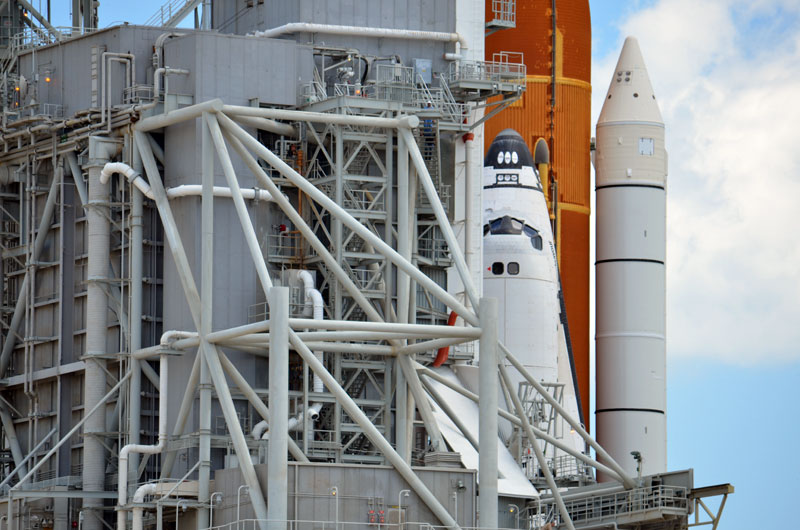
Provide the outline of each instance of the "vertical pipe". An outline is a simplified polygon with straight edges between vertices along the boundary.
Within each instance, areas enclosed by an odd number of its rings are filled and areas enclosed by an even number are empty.
[[[110,250],[110,225],[107,215],[107,207],[109,200],[109,185],[101,183],[100,174],[103,166],[108,160],[107,148],[100,137],[91,137],[89,147],[90,156],[87,216],[87,241],[88,255],[87,264],[86,355],[89,359],[85,364],[84,385],[84,409],[91,409],[102,399],[106,386],[106,360],[102,357],[106,352],[106,343],[108,331],[108,301],[104,284],[107,279]],[[84,491],[103,491],[105,479],[105,446],[100,438],[106,430],[106,414],[95,414],[86,421],[84,429],[83,470],[82,477]],[[87,518],[84,524],[85,530],[100,530],[102,500],[86,498],[83,502],[84,510],[98,511]]]
[[[130,217],[131,244],[130,287],[130,308],[129,313],[130,323],[129,327],[130,331],[129,352],[135,352],[141,348],[142,325],[142,294],[143,260],[143,195],[138,188],[132,185],[132,203]],[[131,355],[129,360],[131,375],[128,404],[129,410],[129,444],[140,444],[141,396],[141,363],[146,362],[137,359]],[[138,453],[131,453],[129,461],[128,476],[132,478],[135,484],[138,480],[138,474],[139,457]],[[137,150],[133,148],[133,167],[140,175],[143,171],[141,160]]]
[[[397,247],[398,252],[402,258],[410,260],[409,220],[410,216],[408,198],[409,194],[408,151],[403,135],[398,135],[397,142],[398,146],[397,167],[397,230],[398,234]],[[398,452],[405,462],[410,462],[410,447],[408,443],[409,426],[408,421],[408,388],[404,373],[397,358],[395,362],[395,371],[397,375],[396,406],[396,446]],[[397,267],[397,318],[400,323],[408,323],[409,301],[409,275]]]
[[[464,181],[465,183],[464,246],[465,259],[468,272],[475,285],[481,285],[482,271],[475,258],[481,255],[480,250],[474,243],[474,224],[476,220],[475,211],[475,204],[481,201],[475,195],[476,188],[481,189],[474,184],[481,178],[481,173],[476,171],[474,161],[475,156],[474,133],[470,132],[463,135],[465,159]],[[476,222],[480,223],[480,217]]]
[[[480,526],[484,528],[498,528],[498,522],[498,428],[497,411],[498,407],[497,350],[497,319],[498,301],[493,298],[482,298],[480,301],[479,314],[481,329],[479,371],[479,388],[481,398],[479,402],[479,444],[481,449],[479,455],[479,508]]]
[[[204,336],[211,332],[213,308],[213,243],[214,239],[213,226],[214,148],[210,131],[204,119],[200,123],[202,131],[201,143],[202,153],[202,180],[201,227],[202,248],[201,253],[201,324],[200,335]],[[210,500],[209,484],[211,469],[211,449],[210,445],[211,425],[211,380],[207,363],[201,361],[200,372],[200,425],[199,458],[201,463],[199,470],[199,502],[207,505]],[[213,521],[209,521],[209,510],[205,508],[198,511],[197,530],[213,525]]]
[[[288,402],[288,374],[289,370],[288,353],[288,312],[289,290],[285,287],[274,287],[268,292],[270,317],[269,386],[270,420],[268,464],[268,518],[270,530],[285,530],[288,517],[288,506],[287,502],[288,480],[287,449],[289,407]]]

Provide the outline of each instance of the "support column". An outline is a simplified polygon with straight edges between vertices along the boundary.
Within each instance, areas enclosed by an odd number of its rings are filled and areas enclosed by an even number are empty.
[[[201,258],[201,303],[200,334],[204,338],[212,329],[213,299],[213,243],[214,239],[213,220],[214,147],[210,132],[204,120],[200,122],[202,133],[201,141],[202,175],[201,237],[202,241]],[[200,363],[199,444],[199,456],[200,464],[198,477],[199,481],[198,501],[206,505],[211,501],[209,485],[211,470],[211,406],[212,381],[207,361],[203,359]],[[214,522],[209,520],[209,508],[198,509],[197,530],[211,526]],[[196,354],[201,355],[202,344]]]
[[[285,287],[272,287],[268,293],[270,317],[269,390],[270,418],[268,460],[268,530],[285,530],[288,517],[288,503],[287,499],[288,485],[287,441],[289,408],[288,403],[288,343],[289,289]]]
[[[408,198],[409,191],[408,158],[408,149],[402,135],[398,135],[397,178],[398,191],[397,196],[397,231],[398,235],[397,250],[401,257],[410,261],[409,217],[410,217]],[[408,437],[409,430],[408,415],[408,386],[399,359],[395,359],[395,370],[397,377],[395,427],[395,440],[398,453],[406,463],[410,463],[410,447]],[[408,323],[409,291],[409,275],[397,267],[397,321],[401,323]]]
[[[91,136],[89,146],[89,170],[87,217],[87,246],[88,252],[87,269],[86,334],[86,363],[84,377],[84,410],[91,410],[106,394],[106,350],[108,330],[108,300],[103,284],[108,281],[110,246],[110,223],[108,217],[109,185],[101,183],[100,174],[112,151],[107,139]],[[82,477],[84,491],[104,491],[106,449],[100,437],[106,430],[106,414],[100,413],[88,418],[84,427],[83,468]],[[83,526],[84,530],[102,530],[102,500],[86,498],[83,502],[85,516]]]
[[[142,326],[142,287],[143,265],[143,195],[137,187],[131,185],[132,193],[132,203],[130,217],[130,247],[131,251],[130,280],[130,327],[129,352],[135,352],[141,348]],[[147,363],[130,356],[130,365],[131,377],[129,389],[129,444],[140,444],[141,412],[141,363]],[[128,476],[134,483],[138,482],[139,453],[134,452],[129,455]],[[140,175],[144,171],[138,151],[133,149],[133,167]]]
[[[479,520],[481,528],[498,528],[498,428],[497,411],[498,407],[497,348],[497,315],[498,301],[493,298],[481,298],[480,303],[479,314],[481,330],[479,372],[479,392],[481,397],[479,403]]]

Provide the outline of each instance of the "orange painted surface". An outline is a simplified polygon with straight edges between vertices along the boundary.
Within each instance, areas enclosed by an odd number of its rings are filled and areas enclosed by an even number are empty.
[[[486,38],[486,60],[493,60],[495,54],[501,52],[523,52],[528,74],[526,90],[521,100],[488,121],[485,126],[485,149],[498,133],[507,128],[514,128],[525,138],[532,152],[537,138],[546,138],[551,152],[551,178],[558,182],[559,226],[556,235],[559,239],[559,261],[585,422],[589,428],[589,230],[590,185],[591,85],[591,32],[588,0],[557,0],[556,5],[556,100],[551,127],[550,107],[553,69],[551,0],[528,0],[517,3],[517,28],[498,31]],[[491,0],[486,1],[486,18],[491,21]]]

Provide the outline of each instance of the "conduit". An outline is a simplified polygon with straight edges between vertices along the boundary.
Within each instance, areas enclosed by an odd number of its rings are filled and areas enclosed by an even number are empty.
[[[448,54],[449,58],[460,58],[461,47],[467,48],[467,40],[457,32],[439,32],[389,28],[377,28],[298,22],[293,22],[268,30],[253,32],[251,36],[258,37],[273,38],[292,33],[318,33],[358,37],[389,38],[405,40],[417,40],[455,43],[455,54]]]
[[[146,495],[151,495],[157,492],[157,483],[151,483],[140,486],[136,491],[133,498],[133,504],[142,504]],[[143,514],[144,508],[141,506],[135,506],[133,509],[133,519],[132,530],[143,530]],[[118,528],[124,528],[124,526]]]
[[[322,294],[316,289],[313,275],[308,270],[300,270],[297,278],[302,280],[304,285],[306,309],[311,311],[314,321],[320,321],[324,319],[324,308]],[[288,420],[287,431],[304,430],[306,411],[302,411]],[[265,419],[255,425],[251,433],[254,439],[269,439],[268,423]],[[310,405],[308,409],[308,416],[312,422],[316,420],[323,405],[318,402]],[[314,373],[312,391],[316,393],[323,393],[325,389],[322,379]],[[315,357],[324,365],[323,351],[313,351]]]
[[[167,407],[168,363],[166,354],[161,354],[160,359],[159,392],[159,420],[158,441],[157,445],[146,445],[130,444],[123,447],[119,453],[118,474],[118,495],[117,530],[126,530],[126,515],[123,509],[126,503],[128,474],[128,457],[129,453],[152,454],[160,454],[166,446],[167,434]],[[133,499],[133,503],[141,503],[145,494],[155,493],[155,484],[146,484],[137,490]],[[142,529],[142,509],[134,506],[133,529]],[[189,333],[169,331],[162,336],[162,346],[170,344],[165,341],[187,335]],[[152,486],[152,490],[146,489]]]
[[[154,198],[150,186],[142,176],[135,170],[127,164],[116,162],[110,162],[104,166],[100,176],[100,180],[102,184],[106,184],[113,173],[119,173],[125,176],[131,184],[132,184],[148,198],[152,200]],[[180,185],[166,190],[168,199],[191,196],[202,196],[202,185]],[[257,189],[241,189],[242,196],[246,199],[254,200],[273,201],[271,193],[265,190]],[[215,197],[233,198],[230,187],[213,186],[213,192]]]

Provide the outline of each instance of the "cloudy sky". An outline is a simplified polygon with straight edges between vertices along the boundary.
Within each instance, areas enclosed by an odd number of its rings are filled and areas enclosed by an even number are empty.
[[[800,239],[795,228],[800,197],[800,149],[794,132],[800,122],[800,3],[795,0],[667,0],[628,2],[591,0],[593,27],[593,115],[597,118],[625,35],[638,37],[667,128],[669,159],[668,210],[668,412],[669,468],[693,467],[698,485],[733,482],[738,492],[728,501],[722,529],[790,527],[792,478],[800,469],[793,456],[800,412]]]

